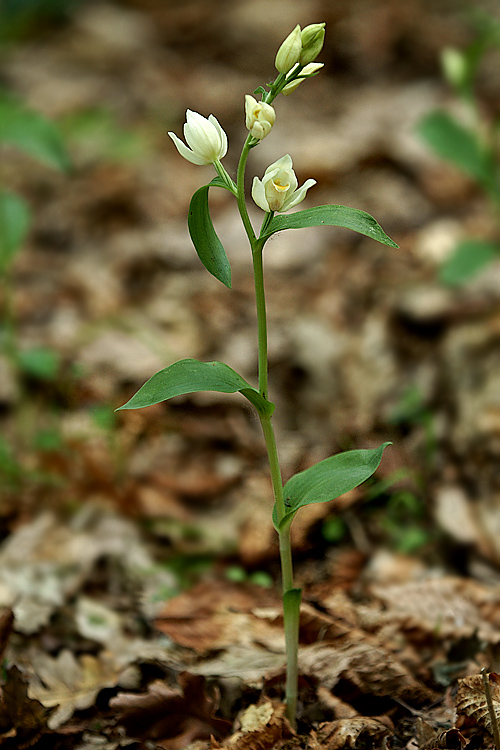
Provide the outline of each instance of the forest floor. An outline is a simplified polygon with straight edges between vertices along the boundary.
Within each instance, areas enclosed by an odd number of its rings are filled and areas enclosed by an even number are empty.
[[[470,180],[434,156],[415,131],[420,118],[438,106],[457,111],[457,101],[442,78],[438,56],[445,45],[465,46],[472,38],[468,15],[453,2],[424,0],[237,0],[131,0],[107,3],[78,1],[68,18],[39,20],[2,50],[1,85],[59,125],[72,161],[72,172],[63,175],[11,149],[2,148],[2,183],[25,197],[33,213],[31,231],[13,271],[12,310],[19,351],[42,351],[49,367],[20,372],[0,355],[0,642],[3,648],[0,747],[5,748],[206,750],[210,748],[283,749],[494,747],[480,670],[488,671],[495,709],[500,716],[500,415],[500,261],[458,289],[438,282],[438,268],[462,235],[494,236],[488,205]],[[297,584],[304,591],[300,625],[300,691],[296,733],[283,716],[284,652],[277,541],[271,518],[272,494],[261,428],[239,394],[200,393],[137,411],[114,412],[156,371],[183,357],[225,361],[250,382],[256,381],[255,305],[250,257],[232,197],[223,190],[213,197],[212,216],[233,268],[232,291],[207,274],[191,245],[186,225],[190,196],[214,174],[181,159],[166,132],[181,134],[186,109],[215,115],[229,136],[226,167],[233,176],[244,137],[243,96],[274,77],[275,51],[293,26],[327,21],[322,73],[276,103],[277,120],[272,132],[250,155],[248,180],[288,152],[300,181],[316,179],[303,205],[342,204],[369,211],[401,248],[396,250],[349,231],[323,227],[284,233],[267,244],[265,262],[269,323],[270,391],[284,479],[345,448],[370,448],[392,441],[374,478],[336,501],[301,509],[292,528]],[[499,58],[494,52],[479,77],[479,98],[486,117],[498,116]]]

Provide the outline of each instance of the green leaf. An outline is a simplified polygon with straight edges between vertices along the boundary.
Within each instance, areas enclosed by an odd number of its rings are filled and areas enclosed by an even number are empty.
[[[362,210],[339,205],[324,205],[306,209],[290,214],[276,214],[265,228],[260,238],[266,240],[274,233],[287,229],[296,229],[323,225],[336,226],[351,229],[389,246],[398,248],[397,244],[389,238],[374,218]]]
[[[439,277],[441,282],[449,286],[458,286],[465,283],[469,280],[496,257],[500,255],[500,248],[495,244],[476,239],[466,239],[457,244],[453,253],[442,266],[440,270]]]
[[[66,171],[70,169],[70,161],[59,132],[54,124],[38,113],[25,108],[13,99],[5,95],[0,95],[0,143],[7,143],[13,145],[50,166]]]
[[[251,402],[260,413],[271,415],[274,410],[274,405],[266,399],[254,388],[229,366],[220,362],[210,362],[204,363],[194,359],[183,359],[158,372],[150,378],[128,402],[117,410],[142,408],[156,404],[176,396],[202,391],[211,391],[227,393],[240,392]]]
[[[5,272],[13,259],[17,251],[21,248],[29,228],[31,218],[29,208],[23,199],[16,195],[7,191],[0,191],[0,273]]]
[[[273,511],[273,522],[276,529],[281,528],[287,523],[291,523],[296,512],[302,507],[309,504],[327,502],[333,500],[356,487],[373,475],[380,463],[385,448],[392,443],[386,442],[378,448],[370,450],[366,449],[348,451],[334,455],[293,476],[284,486],[284,494],[286,513],[279,524],[275,505]]]
[[[42,347],[35,347],[19,352],[19,363],[23,371],[27,374],[41,380],[54,380],[58,373],[60,366],[60,357],[58,353],[50,349]]]
[[[446,112],[440,110],[431,113],[421,120],[416,130],[438,156],[448,161],[482,184],[491,184],[491,162],[476,135],[467,129]]]
[[[188,227],[191,238],[201,262],[210,273],[227,287],[231,289],[231,268],[225,250],[216,233],[210,215],[208,201],[208,194],[210,186],[226,187],[223,181],[218,176],[209,184],[202,187],[195,192],[191,200],[188,217]]]

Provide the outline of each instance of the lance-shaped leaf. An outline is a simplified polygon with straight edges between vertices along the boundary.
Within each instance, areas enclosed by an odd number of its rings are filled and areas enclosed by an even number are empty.
[[[468,281],[476,275],[488,264],[500,254],[500,247],[493,243],[478,239],[469,238],[458,243],[452,254],[446,261],[440,270],[439,276],[441,281],[450,286],[458,286]]]
[[[340,205],[324,205],[306,209],[290,214],[281,214],[275,215],[266,227],[260,239],[266,241],[274,233],[287,229],[297,229],[323,225],[336,226],[351,229],[386,245],[397,248],[398,246],[384,231],[375,219],[367,213],[361,210]]]
[[[333,500],[356,487],[373,475],[380,463],[385,448],[392,443],[386,442],[376,449],[364,449],[348,451],[334,455],[293,476],[284,486],[285,514],[279,522],[275,504],[273,511],[273,523],[278,530],[293,520],[295,513],[302,507],[309,504],[327,502]]]
[[[52,167],[67,171],[70,167],[70,161],[60,134],[56,126],[49,120],[38,113],[25,108],[12,98],[0,94],[0,142],[11,144]]]
[[[227,187],[220,178],[215,178],[212,182],[198,189],[194,194],[191,200],[188,217],[188,227],[191,238],[201,262],[210,273],[227,287],[231,289],[231,271],[230,264],[223,246],[215,231],[210,214],[208,200],[208,195],[210,186]]]
[[[203,391],[211,391],[227,393],[234,393],[239,392],[249,400],[260,413],[271,415],[274,410],[274,405],[266,399],[240,375],[227,365],[218,361],[204,363],[194,359],[183,359],[160,371],[151,377],[127,403],[122,406],[117,410],[142,408],[156,404],[176,396]]]
[[[421,137],[425,140],[438,156],[452,163],[468,175],[484,185],[489,185],[491,181],[491,168],[487,153],[483,147],[475,133],[471,132],[447,113],[439,110],[430,113],[418,124],[418,131]]]

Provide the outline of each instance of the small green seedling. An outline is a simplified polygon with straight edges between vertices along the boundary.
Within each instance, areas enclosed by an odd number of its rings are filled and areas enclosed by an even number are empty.
[[[261,423],[268,455],[274,497],[273,522],[278,535],[281,561],[287,668],[286,691],[287,717],[295,725],[298,675],[298,640],[301,591],[294,586],[290,532],[292,522],[299,509],[311,503],[328,502],[351,490],[373,475],[379,465],[388,442],[375,449],[353,450],[332,456],[297,474],[283,484],[272,418],[275,406],[268,398],[267,324],[263,268],[263,250],[268,240],[277,232],[322,225],[346,227],[391,247],[397,247],[373,218],[363,211],[338,205],[323,205],[287,214],[304,199],[315,180],[309,179],[299,188],[290,155],[285,154],[267,168],[262,178],[254,177],[251,192],[253,200],[264,213],[259,233],[254,229],[248,213],[244,185],[245,172],[249,155],[272,130],[276,115],[273,103],[279,94],[290,95],[303,80],[315,76],[324,65],[313,62],[322,49],[325,31],[325,23],[316,23],[302,29],[297,25],[278,50],[275,63],[278,74],[274,82],[245,96],[245,122],[249,132],[242,148],[235,182],[221,163],[228,147],[226,134],[214,116],[205,117],[188,109],[184,133],[187,145],[173,133],[169,134],[180,154],[196,165],[213,165],[218,176],[195,192],[189,208],[188,225],[190,235],[201,262],[210,273],[227,287],[231,288],[231,269],[229,259],[212,223],[208,201],[210,189],[225,189],[234,196],[250,246],[255,286],[258,346],[258,385],[251,384],[226,364],[219,362],[202,362],[192,359],[181,360],[153,375],[121,409],[134,409],[150,406],[174,397],[200,391],[241,393],[256,411]]]
[[[463,117],[459,119],[448,112],[440,109],[430,113],[419,122],[418,131],[420,135],[438,156],[454,165],[477,185],[489,202],[496,225],[496,232],[494,238],[466,237],[458,242],[450,256],[441,267],[439,276],[441,281],[448,286],[461,286],[500,255],[500,171],[498,147],[498,134],[500,126],[500,118],[490,119],[483,112],[476,96],[476,82],[481,63],[491,48],[500,48],[500,22],[486,14],[482,13],[477,15],[478,34],[475,40],[464,51],[453,48],[444,48],[441,58],[443,73],[464,106]]]

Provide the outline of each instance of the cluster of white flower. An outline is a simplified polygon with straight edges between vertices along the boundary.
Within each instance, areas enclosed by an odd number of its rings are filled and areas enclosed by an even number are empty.
[[[275,65],[279,73],[272,99],[279,93],[291,94],[303,80],[316,74],[323,64],[313,62],[322,49],[325,32],[325,23],[307,25],[302,31],[298,24],[281,45],[276,56]],[[227,153],[227,136],[215,117],[211,115],[207,118],[188,109],[183,130],[187,145],[172,132],[168,133],[180,154],[187,160],[196,165],[214,165],[219,174],[223,169],[219,162]],[[293,169],[291,157],[287,153],[267,168],[261,181],[255,176],[252,187],[252,196],[256,204],[265,212],[285,212],[304,200],[307,190],[317,182],[309,178],[299,189],[297,179]],[[259,102],[252,95],[245,95],[245,124],[254,143],[261,140],[270,133],[276,118],[275,110],[265,97]]]

